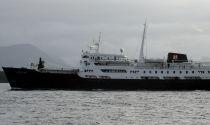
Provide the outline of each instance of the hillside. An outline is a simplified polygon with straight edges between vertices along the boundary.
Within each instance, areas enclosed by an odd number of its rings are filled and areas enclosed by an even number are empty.
[[[1,67],[4,66],[21,67],[30,67],[30,65],[33,61],[33,63],[37,63],[40,56],[41,57],[42,57],[49,66],[59,67],[60,66],[65,65],[65,62],[58,58],[59,57],[50,56],[38,48],[30,44],[18,44],[16,45],[0,47],[0,65]],[[0,68],[1,71],[2,69],[3,68]]]
[[[6,77],[4,73],[5,72],[0,71],[0,83],[6,83],[7,81]]]

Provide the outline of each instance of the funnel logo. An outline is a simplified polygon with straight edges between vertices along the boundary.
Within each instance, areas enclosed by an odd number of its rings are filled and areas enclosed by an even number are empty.
[[[173,60],[177,60],[178,59],[178,55],[174,54],[173,56]]]

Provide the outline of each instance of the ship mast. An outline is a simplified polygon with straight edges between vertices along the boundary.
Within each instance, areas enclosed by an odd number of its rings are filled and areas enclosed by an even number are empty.
[[[144,56],[144,46],[146,35],[146,27],[147,29],[146,18],[145,20],[144,27],[142,40],[140,53],[139,60],[139,64],[140,66],[144,64],[145,61]]]
[[[99,53],[99,49],[101,40],[101,33],[100,31],[99,38],[99,39],[97,43],[95,43],[96,49],[96,53]]]

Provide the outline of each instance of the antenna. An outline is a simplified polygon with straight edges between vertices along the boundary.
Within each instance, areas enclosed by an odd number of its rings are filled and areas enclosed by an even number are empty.
[[[99,44],[101,40],[101,33],[100,31],[99,38]]]
[[[88,44],[88,46],[90,53],[92,49],[93,51],[94,46],[90,44],[89,46]],[[95,41],[94,38],[92,42],[93,42],[94,45]]]
[[[146,23],[147,19],[145,19],[144,27],[142,40],[140,54],[139,59],[139,63],[142,64],[144,63],[144,46],[146,35],[147,21]]]
[[[124,53],[124,49],[122,48],[120,50],[122,56]]]
[[[100,50],[99,46],[100,48],[101,37],[101,33],[100,31],[98,43],[95,43],[96,49],[96,53],[99,53],[99,48]]]

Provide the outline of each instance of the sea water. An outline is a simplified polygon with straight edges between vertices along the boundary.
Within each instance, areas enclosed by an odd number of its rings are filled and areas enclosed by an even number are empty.
[[[58,125],[157,125],[161,124],[174,125],[205,125],[210,124],[210,91],[73,91],[51,90],[16,91],[11,91],[8,83],[0,84],[0,125],[53,125],[51,124]]]

